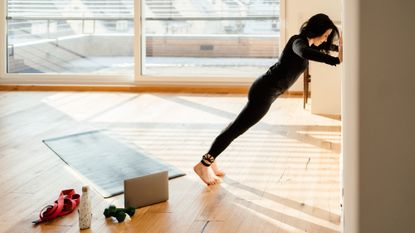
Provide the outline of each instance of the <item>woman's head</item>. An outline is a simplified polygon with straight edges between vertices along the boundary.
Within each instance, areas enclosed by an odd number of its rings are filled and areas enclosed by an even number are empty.
[[[324,14],[317,14],[312,16],[309,20],[302,25],[300,31],[300,35],[306,36],[308,38],[313,40],[316,46],[320,46],[320,48],[328,52],[333,42],[334,37],[339,35],[339,32],[336,26],[328,16]]]

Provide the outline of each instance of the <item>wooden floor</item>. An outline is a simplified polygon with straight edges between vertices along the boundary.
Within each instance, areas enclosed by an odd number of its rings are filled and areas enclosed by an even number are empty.
[[[302,98],[279,98],[264,119],[237,140],[216,160],[227,173],[221,185],[206,187],[192,172],[192,167],[206,151],[214,138],[237,114],[245,103],[245,95],[221,95],[76,92],[0,92],[0,169],[1,197],[0,232],[78,232],[78,214],[74,212],[57,220],[34,227],[31,223],[37,216],[42,207],[53,202],[62,189],[75,188],[79,193],[84,182],[81,177],[63,162],[42,143],[43,139],[87,131],[93,129],[105,129],[117,139],[134,144],[138,147],[182,169],[188,175],[169,181],[170,198],[168,202],[138,209],[134,217],[120,224],[104,218],[103,211],[110,204],[123,206],[123,194],[106,200],[92,189],[93,220],[91,229],[82,232],[147,232],[151,233],[220,232],[266,232],[285,233],[292,232],[331,233],[340,232],[340,196],[339,161],[341,134],[341,121],[311,114],[302,109]]]

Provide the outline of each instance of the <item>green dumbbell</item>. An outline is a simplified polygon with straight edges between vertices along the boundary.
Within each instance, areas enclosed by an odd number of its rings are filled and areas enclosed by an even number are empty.
[[[135,209],[131,207],[125,208],[116,208],[116,206],[112,205],[109,206],[109,207],[105,209],[103,215],[107,218],[111,217],[115,217],[116,218],[118,222],[123,222],[125,219],[127,213],[131,218],[135,213]]]
[[[128,207],[124,209],[127,214],[131,217],[134,216],[135,212],[135,208],[131,207]]]

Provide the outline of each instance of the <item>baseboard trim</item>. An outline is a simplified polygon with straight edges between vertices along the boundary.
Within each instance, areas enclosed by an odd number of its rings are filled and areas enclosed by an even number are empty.
[[[194,93],[239,94],[245,94],[248,92],[249,86],[188,86],[184,85],[170,86],[159,86],[153,85],[137,86],[133,85],[115,86],[100,86],[78,85],[20,85],[4,84],[0,86],[0,91],[43,91],[60,92],[58,91],[67,92],[80,92],[84,91],[93,92],[151,92],[174,93]],[[288,97],[299,97],[303,95],[303,91],[288,91],[283,94],[283,96]]]

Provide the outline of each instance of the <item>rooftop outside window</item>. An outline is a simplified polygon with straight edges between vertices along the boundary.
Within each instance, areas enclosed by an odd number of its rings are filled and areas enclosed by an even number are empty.
[[[279,53],[279,0],[141,0],[141,15],[134,20],[134,0],[7,0],[7,21],[8,73],[80,73],[103,74],[134,74],[134,23],[140,24],[141,31],[141,75],[162,77],[167,76],[183,77],[188,76],[230,77],[257,76],[276,61]]]

